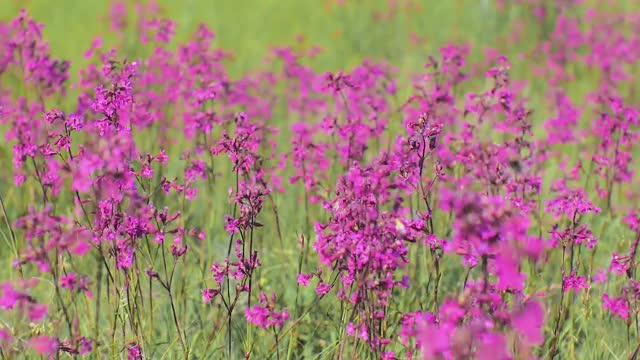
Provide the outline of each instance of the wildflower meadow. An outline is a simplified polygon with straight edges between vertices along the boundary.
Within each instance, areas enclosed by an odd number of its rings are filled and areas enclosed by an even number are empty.
[[[640,186],[638,168],[640,129],[640,2],[633,0],[330,0],[52,1],[1,0],[0,13],[0,359],[482,359],[638,359],[640,355],[640,276],[637,272],[640,237]]]

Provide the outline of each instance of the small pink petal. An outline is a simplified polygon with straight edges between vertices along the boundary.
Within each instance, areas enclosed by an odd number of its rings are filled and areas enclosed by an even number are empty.
[[[51,338],[45,335],[40,335],[32,338],[28,340],[28,346],[35,350],[35,351],[41,355],[50,355],[55,354],[58,350],[58,340],[54,338]]]

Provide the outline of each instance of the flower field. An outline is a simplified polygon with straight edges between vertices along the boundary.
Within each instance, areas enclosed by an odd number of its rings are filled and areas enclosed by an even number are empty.
[[[640,4],[633,0],[486,0],[416,1],[412,0],[224,1],[98,1],[79,4],[63,0],[56,7],[35,1],[4,0],[0,16],[0,208],[0,359],[483,359],[637,359],[640,355],[640,254],[640,188],[638,166],[640,131]]]

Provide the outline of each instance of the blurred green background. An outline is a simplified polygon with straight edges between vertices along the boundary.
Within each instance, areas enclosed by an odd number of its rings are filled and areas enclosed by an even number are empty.
[[[396,6],[390,6],[388,0],[364,0],[346,1],[342,5],[336,0],[190,0],[180,1],[160,0],[161,14],[177,22],[177,41],[185,39],[200,22],[207,24],[217,35],[216,45],[234,52],[237,59],[228,67],[233,75],[256,67],[271,47],[293,43],[297,35],[304,35],[307,44],[320,46],[326,50],[313,64],[321,69],[349,68],[365,58],[387,59],[399,68],[412,68],[423,63],[427,55],[448,42],[469,41],[478,46],[488,45],[502,28],[500,20],[496,15],[492,0],[398,1]],[[45,23],[44,37],[49,40],[54,54],[77,62],[94,37],[101,36],[107,45],[114,44],[115,38],[109,35],[108,14],[111,1],[103,0],[82,1],[78,0],[4,0],[0,10],[0,19],[6,20],[15,16],[20,8],[26,8],[36,21]],[[413,32],[424,39],[425,43],[417,47],[410,39]]]

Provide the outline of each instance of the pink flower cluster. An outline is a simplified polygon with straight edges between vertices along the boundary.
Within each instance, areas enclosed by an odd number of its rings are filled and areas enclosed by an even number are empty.
[[[636,273],[640,226],[635,155],[638,150],[640,110],[635,98],[635,66],[640,60],[640,14],[608,12],[579,1],[523,0],[508,4],[535,14],[509,23],[511,41],[526,47],[520,56],[503,56],[503,49],[486,49],[479,61],[473,44],[445,44],[416,71],[368,59],[350,69],[321,72],[308,65],[322,50],[299,41],[293,46],[273,48],[262,67],[231,77],[227,65],[234,54],[213,46],[215,34],[202,24],[182,43],[174,39],[178,26],[153,2],[138,2],[134,12],[126,2],[113,2],[108,21],[120,44],[108,50],[97,37],[84,54],[87,64],[72,82],[70,61],[55,59],[39,25],[23,10],[10,22],[0,24],[0,127],[12,151],[12,165],[7,167],[11,191],[0,190],[0,201],[8,251],[14,272],[0,284],[0,356],[18,356],[25,350],[51,358],[88,355],[143,359],[157,356],[270,358],[286,349],[288,356],[299,358],[332,351],[335,358],[511,359],[565,357],[592,333],[568,334],[579,314],[610,322],[637,336],[632,320],[640,311],[640,283]],[[399,2],[389,1],[389,15],[374,17],[382,23],[401,13]],[[628,342],[627,355],[638,354],[640,344]],[[498,16],[508,5],[497,1]],[[576,82],[586,89],[576,94]]]

